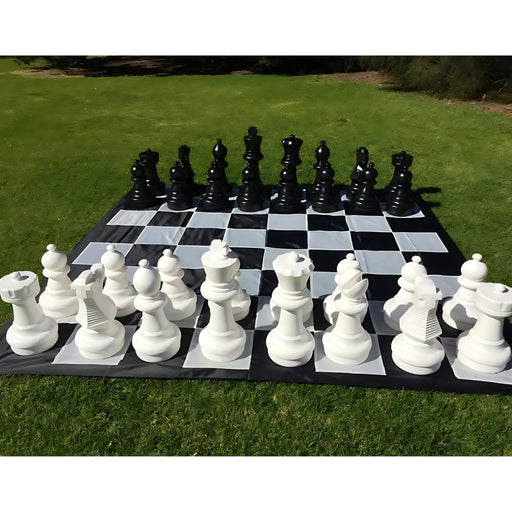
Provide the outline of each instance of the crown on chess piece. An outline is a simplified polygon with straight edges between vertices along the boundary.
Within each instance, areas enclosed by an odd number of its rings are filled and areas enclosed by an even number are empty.
[[[144,164],[148,163],[152,163],[154,165],[158,164],[159,160],[159,153],[154,151],[148,148],[146,151],[139,153],[139,157],[140,161]]]
[[[248,134],[244,136],[244,141],[246,148],[246,153],[242,156],[246,161],[255,160],[257,161],[263,159],[263,155],[260,150],[262,140],[262,136],[257,134],[257,128],[253,126],[248,128]]]
[[[178,159],[181,161],[187,161],[188,163],[190,156],[190,149],[187,145],[183,145],[179,147],[178,152]]]
[[[287,138],[282,139],[281,143],[282,143],[285,155],[281,161],[285,165],[298,165],[302,162],[299,156],[299,153],[303,140],[297,137],[293,133]]]

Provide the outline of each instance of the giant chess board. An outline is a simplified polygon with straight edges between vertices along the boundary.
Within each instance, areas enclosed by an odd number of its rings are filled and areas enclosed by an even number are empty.
[[[205,276],[200,259],[213,239],[224,239],[241,261],[240,283],[251,297],[250,314],[240,322],[247,333],[246,350],[236,361],[216,364],[203,356],[198,345],[198,332],[208,324],[209,311],[207,302],[199,295],[196,313],[188,319],[176,322],[182,333],[181,349],[175,357],[160,363],[146,363],[138,358],[130,342],[140,320],[140,312],[119,320],[127,327],[124,348],[109,359],[92,361],[82,358],[73,341],[78,327],[73,318],[59,322],[59,340],[53,348],[41,354],[22,357],[13,353],[4,337],[11,321],[0,331],[0,373],[117,377],[234,379],[256,381],[273,381],[484,393],[512,393],[512,365],[497,375],[476,374],[456,360],[455,341],[459,333],[444,323],[438,310],[446,356],[439,371],[429,376],[419,376],[405,373],[392,362],[390,344],[396,333],[385,324],[382,309],[383,303],[398,291],[397,281],[402,267],[414,255],[420,255],[429,275],[446,298],[454,294],[458,286],[457,277],[465,259],[423,200],[418,197],[414,213],[407,217],[394,217],[383,211],[378,215],[355,215],[347,201],[342,201],[339,211],[327,214],[316,213],[304,198],[302,213],[282,214],[273,212],[271,206],[255,213],[246,213],[236,208],[234,189],[231,208],[223,212],[210,213],[199,210],[199,196],[188,211],[171,211],[164,201],[161,206],[138,211],[126,209],[126,197],[119,202],[68,255],[72,279],[99,260],[110,243],[125,255],[130,280],[143,257],[155,266],[164,248],[171,248],[180,259],[185,273],[184,282],[198,293]],[[267,334],[274,326],[269,306],[270,296],[278,281],[271,265],[277,255],[295,250],[310,257],[315,266],[308,285],[314,301],[313,315],[306,325],[315,337],[316,347],[312,359],[304,366],[293,368],[277,366],[268,356],[265,342]],[[353,367],[340,366],[328,360],[322,350],[321,336],[329,325],[323,316],[322,301],[335,288],[336,264],[350,252],[354,252],[364,274],[369,280],[368,297],[369,309],[363,324],[372,337],[373,344],[368,361]],[[512,335],[511,325],[505,321],[505,338],[510,342]]]

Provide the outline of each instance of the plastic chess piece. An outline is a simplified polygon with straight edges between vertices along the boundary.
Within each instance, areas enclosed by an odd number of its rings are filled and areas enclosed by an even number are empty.
[[[165,293],[160,290],[161,282],[160,276],[157,270],[151,267],[147,258],[139,261],[139,267],[136,271],[133,278],[134,286],[138,294],[135,299],[135,307],[143,313],[140,326],[135,332],[132,338],[132,345],[138,357],[142,360],[148,362],[160,362],[171,358],[180,350],[181,333],[178,327],[167,319],[164,310],[169,300]]]
[[[313,185],[312,204],[313,210],[323,213],[329,213],[339,210],[340,199],[339,195],[335,188],[334,172],[328,160],[330,155],[330,151],[325,142],[322,140],[315,153],[317,162],[313,167],[317,170],[315,181]]]
[[[238,270],[235,275],[235,278],[238,284],[238,291],[234,298],[231,300],[233,314],[235,321],[239,321],[245,318],[248,314],[250,309],[251,301],[250,297],[247,293],[245,289],[242,289],[239,282],[240,275],[240,270]]]
[[[197,295],[183,283],[184,272],[181,265],[180,259],[169,249],[164,249],[163,254],[159,259],[157,265],[162,283],[161,291],[170,299],[164,309],[167,319],[171,321],[178,321],[190,317],[196,311]]]
[[[244,136],[244,142],[246,147],[246,151],[243,157],[247,162],[247,165],[242,172],[242,184],[237,199],[238,208],[243,211],[251,212],[258,211],[263,209],[263,187],[259,172],[259,161],[264,158],[260,150],[262,138],[258,133],[255,127],[248,128],[248,135]]]
[[[330,324],[334,324],[338,314],[338,309],[335,305],[335,301],[341,292],[339,285],[345,272],[350,269],[360,269],[359,264],[356,259],[354,253],[349,253],[346,257],[339,262],[337,266],[337,273],[334,280],[335,280],[336,286],[332,293],[324,299],[323,304],[324,317]],[[367,305],[366,309],[361,310],[362,321],[366,315],[368,307],[369,305],[364,295],[363,297]],[[362,273],[361,278],[362,280]]]
[[[146,208],[160,204],[161,201],[153,194],[147,184],[145,174],[145,169],[139,160],[136,160],[131,169],[132,179],[134,183],[133,187],[128,196],[127,203],[127,207],[134,209],[141,209]]]
[[[154,196],[160,196],[165,195],[166,191],[166,187],[164,182],[160,180],[157,170],[157,165],[159,161],[159,153],[151,150],[152,149],[148,149],[144,152],[139,153],[139,158],[141,163],[144,167],[147,186]]]
[[[369,155],[367,147],[361,147],[356,150],[356,164],[354,169],[350,177],[351,183],[345,193],[346,198],[351,201],[357,193],[361,182],[363,172],[366,170],[368,163],[369,159]]]
[[[380,213],[380,207],[374,187],[378,173],[374,166],[374,162],[370,162],[365,170],[361,173],[361,180],[356,195],[355,193],[352,200],[354,207],[354,213],[357,214],[372,215]]]
[[[217,139],[217,143],[213,150],[214,160],[210,166],[207,179],[208,183],[206,190],[201,201],[201,210],[213,212],[226,210],[230,205],[229,197],[230,189],[225,172],[227,165],[225,158],[227,150],[222,143],[221,139]]]
[[[13,321],[6,334],[6,340],[15,354],[22,356],[38,354],[47,350],[54,346],[58,338],[58,329],[57,322],[44,314],[42,309],[35,299],[40,290],[37,274],[29,271],[22,271],[9,274],[0,279],[0,296],[4,302],[12,304],[13,310]]]
[[[326,356],[336,363],[343,365],[357,365],[362,363],[367,359],[372,347],[371,335],[362,327],[362,320],[368,308],[365,293],[368,287],[368,279],[362,279],[362,271],[353,267],[345,270],[339,281],[340,294],[334,299],[334,304],[338,311],[334,325],[328,328],[322,336],[322,342]]]
[[[294,252],[290,252],[279,256],[273,261],[273,267],[278,279],[278,285],[272,293],[272,299],[280,309],[278,325],[268,333],[266,341],[269,356],[276,364],[287,367],[294,367],[304,365],[311,359],[314,348],[314,339],[311,333],[304,328],[303,308],[310,299],[306,286],[308,280],[314,268],[312,261],[307,257]]]
[[[119,352],[124,345],[125,337],[125,328],[119,321],[115,320],[117,309],[111,298],[102,293],[104,278],[104,268],[102,264],[93,264],[89,270],[85,270],[73,281],[71,286],[76,292],[79,303],[79,309],[76,319],[81,326],[75,334],[75,343],[81,355],[88,359],[104,359],[112,356]]]
[[[457,357],[459,361],[476,372],[494,374],[503,371],[511,358],[511,348],[503,336],[504,322],[506,318],[512,315],[512,288],[499,283],[483,283],[478,286],[476,293],[476,305],[480,312],[475,324],[471,329],[460,334],[457,340]]]
[[[185,181],[188,195],[195,196],[197,192],[197,186],[194,181],[195,174],[190,163],[190,147],[183,145],[178,148],[178,159],[180,166],[183,170],[185,175]]]
[[[71,288],[71,280],[68,275],[70,268],[67,262],[67,256],[63,252],[59,251],[54,244],[49,244],[41,259],[43,267],[43,274],[47,279],[47,283],[45,289],[39,298],[39,304],[42,308],[45,315],[55,319],[59,319],[69,317],[75,315],[78,311],[78,301],[74,292]]]
[[[176,161],[169,171],[170,184],[171,183],[167,197],[167,204],[169,209],[181,211],[192,208],[193,204],[193,198],[190,184],[187,180],[188,177],[187,172],[183,163],[179,161]]]
[[[415,200],[411,182],[412,180],[412,173],[407,168],[403,167],[400,171],[396,179],[396,183],[388,193],[387,212],[392,215],[397,216],[405,216],[413,214],[414,208]]]
[[[304,141],[292,134],[289,138],[285,138],[281,141],[285,154],[281,161],[284,167],[280,175],[280,186],[277,197],[271,202],[276,213],[295,213],[301,210],[301,198],[302,192],[297,180],[297,166],[302,162],[299,156],[300,147]]]
[[[383,306],[384,320],[387,325],[396,331],[400,331],[400,319],[414,302],[415,294],[415,284],[416,278],[422,276],[426,277],[427,273],[420,256],[416,255],[411,258],[411,262],[406,263],[401,270],[401,276],[398,280],[398,284],[400,289],[395,296],[387,300]]]
[[[104,294],[110,297],[114,303],[117,309],[116,317],[123,317],[134,313],[137,309],[134,305],[134,301],[136,294],[135,290],[129,282],[126,274],[127,270],[125,263],[125,258],[123,254],[117,250],[113,244],[109,244],[106,251],[102,256],[100,262],[103,264],[106,278],[103,290]]]
[[[438,301],[441,297],[441,293],[429,277],[417,277],[415,284],[416,294],[414,303],[400,319],[400,327],[402,332],[393,338],[391,345],[392,359],[397,366],[406,372],[418,375],[428,375],[437,371],[440,367],[445,355],[444,349],[437,337],[442,334],[442,330],[437,319],[436,313]]]
[[[474,325],[479,315],[479,311],[476,305],[476,292],[479,285],[486,281],[488,272],[487,266],[482,260],[482,255],[478,253],[472,254],[472,259],[465,262],[461,267],[461,274],[457,279],[460,286],[452,298],[446,301],[443,305],[442,312],[443,310],[442,318],[448,325],[456,329],[463,331],[471,329]]]
[[[237,359],[244,352],[246,340],[246,334],[243,328],[235,322],[231,302],[238,292],[239,285],[235,278],[239,265],[239,261],[235,254],[230,251],[226,243],[220,240],[213,240],[208,251],[202,255],[201,260],[207,277],[201,286],[201,294],[208,302],[210,313],[210,319],[208,325],[199,333],[199,343],[202,353],[206,358],[214,361],[225,362]]]
[[[385,188],[388,198],[388,202],[390,197],[395,193],[396,187],[398,183],[398,178],[403,169],[408,170],[411,165],[413,160],[413,156],[409,154],[404,151],[392,155],[392,165],[394,168],[394,173],[392,178],[389,184]]]

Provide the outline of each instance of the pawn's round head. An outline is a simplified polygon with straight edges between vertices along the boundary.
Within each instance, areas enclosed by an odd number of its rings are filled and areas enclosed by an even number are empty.
[[[163,255],[159,259],[157,265],[159,271],[163,274],[168,274],[173,275],[180,267],[180,259],[172,253],[171,249],[168,248],[163,250]]]
[[[420,276],[425,277],[428,275],[426,269],[422,263],[421,257],[418,255],[414,255],[411,260],[402,267],[401,272],[401,276],[407,281],[413,283],[415,282],[416,277]]]
[[[465,262],[461,267],[461,274],[466,278],[472,281],[481,282],[486,281],[488,272],[488,268],[486,264],[482,261],[482,255],[478,253],[472,254],[472,259]]]
[[[111,244],[107,246],[106,252],[102,256],[100,261],[105,267],[105,269],[118,271],[122,269],[125,263],[125,259],[122,253],[116,250],[115,245]]]
[[[42,255],[41,262],[44,268],[55,271],[63,271],[67,264],[67,256],[62,252],[58,250],[54,244],[49,244],[47,247],[47,252]]]
[[[136,291],[141,295],[151,297],[155,296],[159,292],[161,284],[161,280],[158,272],[152,267],[147,259],[143,259],[139,261],[139,266],[134,275],[133,280],[133,285]]]

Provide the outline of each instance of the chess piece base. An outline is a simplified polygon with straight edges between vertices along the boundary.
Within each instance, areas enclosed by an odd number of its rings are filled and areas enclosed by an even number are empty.
[[[246,334],[243,328],[237,324],[233,324],[236,326],[230,331],[219,333],[209,329],[207,327],[200,332],[199,337],[199,343],[201,351],[207,359],[218,362],[227,362],[235,360],[244,352],[246,339]]]
[[[6,339],[12,350],[16,355],[25,356],[37,354],[47,351],[54,346],[58,339],[58,326],[55,320],[51,318],[45,317],[42,323],[34,326],[19,328],[14,324],[7,330]]]
[[[111,357],[120,351],[124,344],[125,336],[125,328],[119,321],[113,321],[111,326],[104,332],[100,332],[87,329],[83,327],[79,328],[75,336],[75,343],[80,353],[84,358],[97,360]]]
[[[288,367],[297,367],[306,364],[312,357],[315,345],[313,336],[306,329],[301,335],[294,337],[289,337],[281,335],[275,328],[269,332],[266,341],[269,356],[272,361],[281,366]]]
[[[39,298],[39,303],[45,315],[51,318],[56,319],[64,318],[76,315],[78,311],[78,302],[75,294],[70,295],[69,292],[60,294],[58,292],[50,294],[43,292]]]
[[[393,340],[391,344],[392,358],[395,364],[403,370],[409,373],[419,375],[428,375],[436,372],[440,367],[445,355],[444,349],[439,341],[435,339],[425,343],[409,339],[402,333],[399,333]]]
[[[140,359],[146,362],[159,362],[167,360],[174,356],[180,350],[181,333],[177,326],[172,325],[167,330],[154,333],[142,333],[138,329],[134,334],[132,338],[132,344],[137,355]]]
[[[372,347],[372,340],[369,334],[365,331],[356,335],[341,337],[334,332],[334,327],[329,327],[322,337],[322,341],[325,353],[328,358],[334,362],[341,365],[357,365],[363,363],[367,359]]]
[[[511,349],[504,339],[493,343],[481,341],[470,332],[472,331],[467,331],[458,336],[457,343],[457,357],[459,361],[469,368],[479,373],[494,374],[503,371],[511,357]]]

